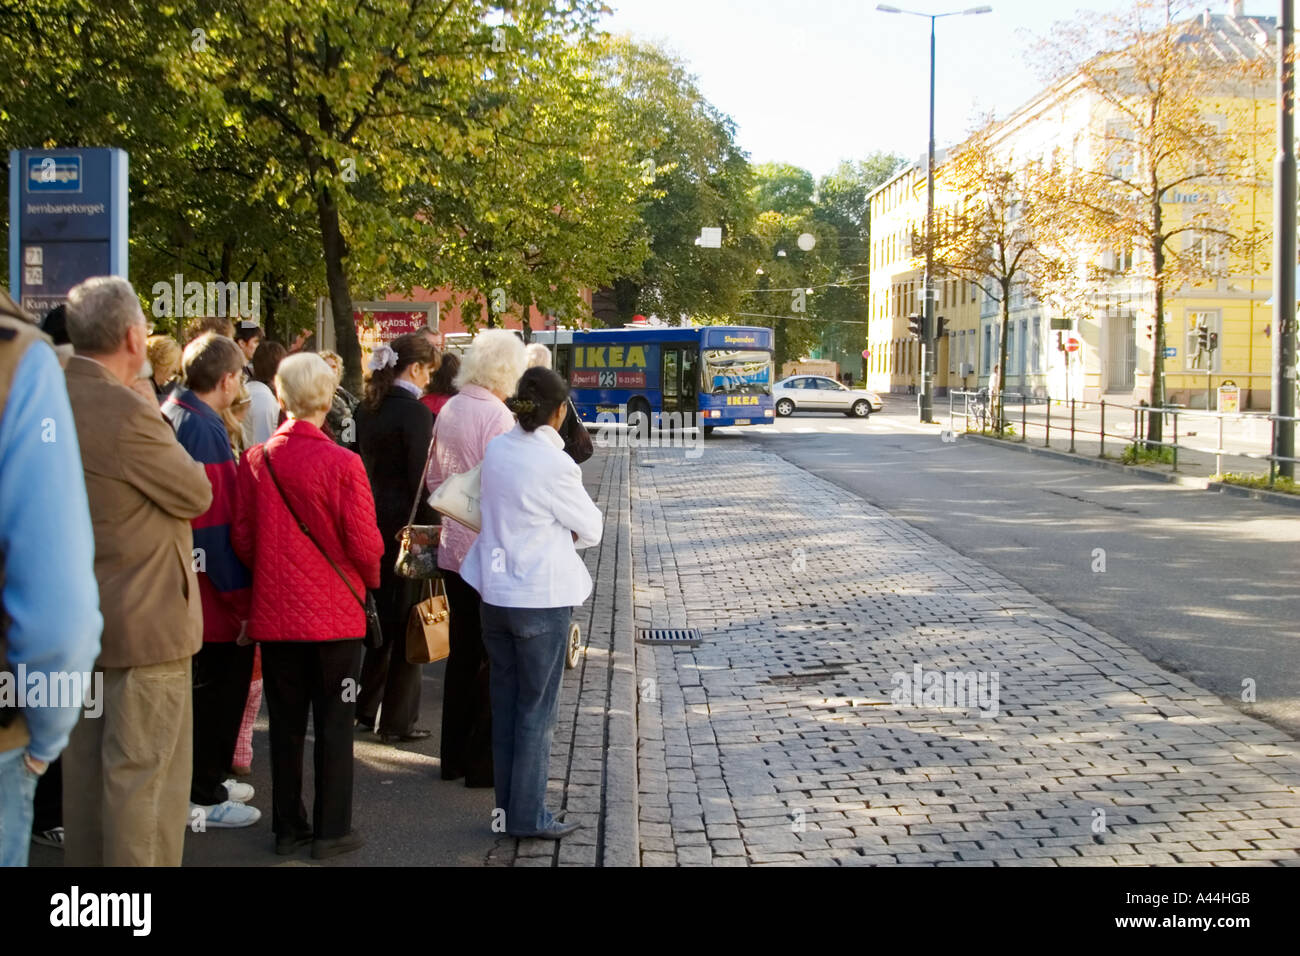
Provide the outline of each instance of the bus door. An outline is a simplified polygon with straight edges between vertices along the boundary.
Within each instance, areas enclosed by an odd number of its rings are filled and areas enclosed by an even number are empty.
[[[661,351],[661,412],[675,414],[675,421],[685,426],[693,426],[697,407],[698,385],[698,346],[687,344],[665,344]]]

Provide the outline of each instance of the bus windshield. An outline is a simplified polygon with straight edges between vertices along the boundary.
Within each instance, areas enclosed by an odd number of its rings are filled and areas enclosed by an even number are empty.
[[[705,391],[710,394],[767,395],[771,393],[771,354],[765,351],[753,350],[702,350],[704,371],[703,378]]]

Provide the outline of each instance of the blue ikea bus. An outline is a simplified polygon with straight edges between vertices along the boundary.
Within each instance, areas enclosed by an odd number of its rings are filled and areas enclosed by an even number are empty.
[[[728,326],[676,327],[636,325],[615,329],[534,332],[531,339],[553,348],[553,368],[569,383],[574,403],[583,422],[618,421],[634,425],[644,415],[654,427],[702,427],[707,434],[715,427],[772,424],[774,420],[772,352],[772,329]]]

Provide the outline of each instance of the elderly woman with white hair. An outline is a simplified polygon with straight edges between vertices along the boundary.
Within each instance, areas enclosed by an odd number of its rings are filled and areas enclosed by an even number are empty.
[[[357,679],[366,625],[364,593],[379,586],[384,543],[378,530],[370,484],[360,458],[332,442],[321,429],[332,402],[335,379],[327,364],[315,354],[301,353],[284,358],[275,375],[277,396],[288,417],[267,442],[250,448],[240,462],[232,540],[236,553],[252,572],[253,587],[247,635],[261,645],[264,685],[270,718],[273,825],[276,852],[285,856],[310,842],[313,858],[322,859],[357,849],[363,842],[352,830],[353,742],[354,697],[339,690]],[[303,801],[303,756],[309,709],[314,721],[315,810],[309,820]]]
[[[450,652],[445,671],[440,757],[443,780],[465,778],[468,787],[493,787],[491,721],[487,657],[482,638],[479,593],[459,575],[461,565],[477,533],[448,517],[444,519],[438,558],[450,607]],[[465,354],[455,383],[458,393],[446,402],[437,418],[433,434],[434,447],[427,477],[428,490],[434,491],[446,477],[473,469],[482,461],[489,441],[513,429],[516,421],[504,402],[514,391],[527,362],[524,344],[512,333],[498,328],[480,331]]]

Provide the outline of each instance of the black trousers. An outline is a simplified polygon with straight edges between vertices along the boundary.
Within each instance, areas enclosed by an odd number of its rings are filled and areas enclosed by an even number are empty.
[[[445,671],[440,755],[442,779],[455,779],[465,775],[467,784],[474,786],[489,786],[493,785],[489,665],[482,638],[480,615],[481,600],[477,591],[454,572],[444,571],[444,581],[450,610],[449,631],[450,652]]]
[[[356,681],[363,641],[359,639],[315,642],[262,642],[263,681],[270,723],[272,790],[272,830],[277,835],[285,838],[313,835],[318,839],[340,838],[351,832],[353,784],[353,722],[356,704]],[[312,713],[314,730],[314,804],[312,820],[309,826],[303,796],[303,760],[309,707]]]
[[[378,733],[402,735],[414,730],[419,713],[422,675],[422,665],[408,663],[405,654],[405,639],[407,620],[380,620],[385,642],[380,648],[366,648],[361,677],[361,688],[357,703],[357,718],[373,726],[378,711],[381,723],[375,728]]]
[[[254,646],[233,643],[205,643],[193,659],[193,764],[191,801],[204,806],[222,803],[229,798],[222,781],[228,778],[249,689],[254,660]]]

